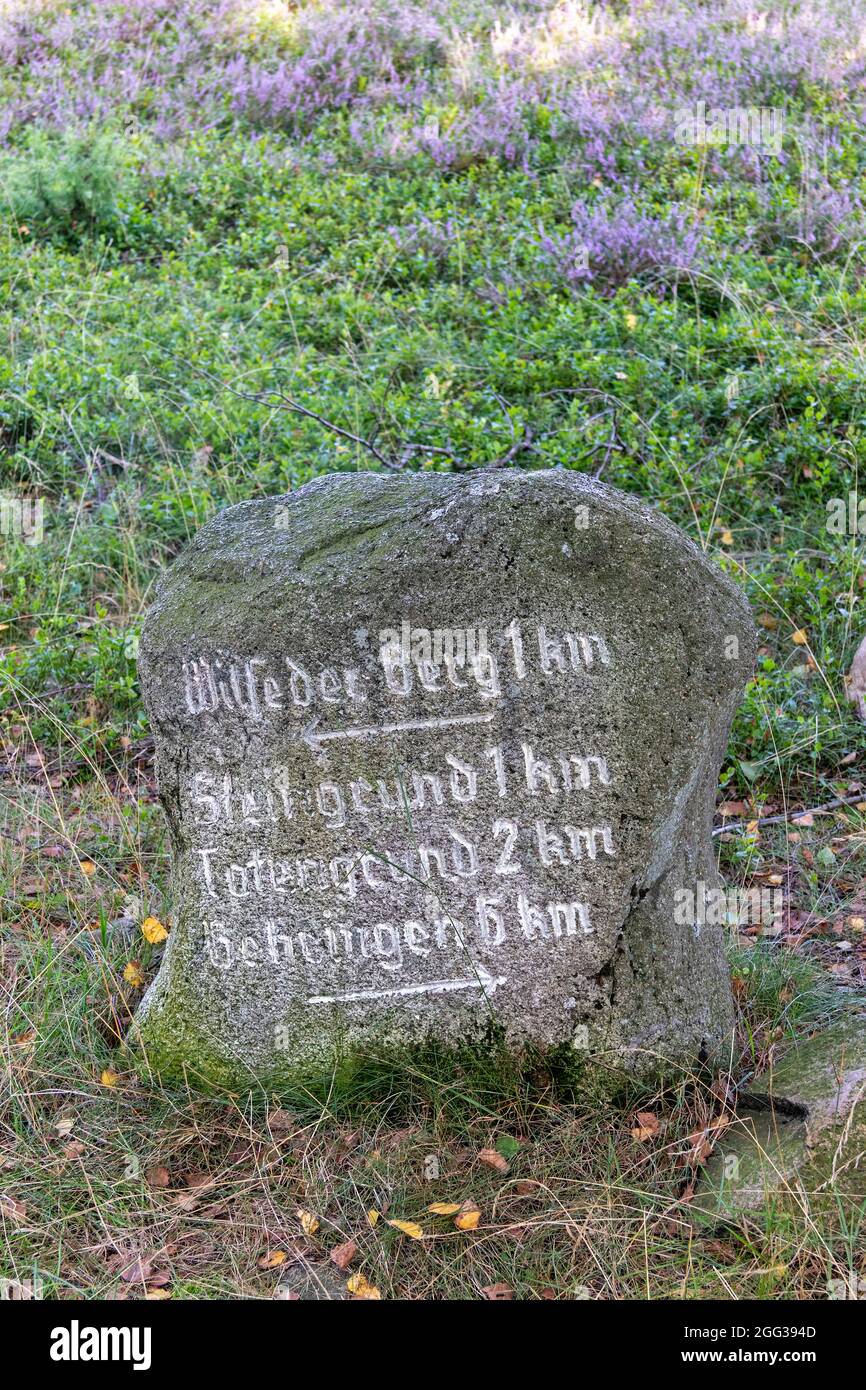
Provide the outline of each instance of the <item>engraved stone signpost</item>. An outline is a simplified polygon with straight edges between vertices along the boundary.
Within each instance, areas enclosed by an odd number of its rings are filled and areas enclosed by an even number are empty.
[[[740,591],[674,526],[646,505],[577,473],[506,471],[470,476],[345,474],[319,478],[288,497],[237,504],[206,525],[166,573],[144,627],[139,667],[157,746],[157,769],[173,847],[174,919],[164,963],[139,1012],[136,1029],[152,1066],[165,1073],[238,1086],[312,1076],[351,1055],[402,1051],[422,1043],[482,1046],[491,1040],[604,1053],[609,1064],[650,1072],[722,1052],[731,1026],[731,997],[719,925],[678,921],[673,899],[685,887],[717,883],[709,830],[720,761],[754,653],[753,624]]]

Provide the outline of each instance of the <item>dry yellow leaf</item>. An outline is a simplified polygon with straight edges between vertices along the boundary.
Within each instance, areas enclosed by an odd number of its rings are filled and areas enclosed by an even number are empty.
[[[134,988],[141,988],[145,982],[145,978],[138,962],[134,961],[129,961],[125,967],[123,973],[124,980]]]
[[[798,629],[793,632],[791,640],[798,645],[808,645],[808,637],[807,632],[803,629]]]
[[[388,1225],[415,1240],[420,1240],[424,1239],[424,1232],[421,1226],[416,1222],[397,1220],[388,1220]]]
[[[96,872],[96,866],[91,860],[82,860],[80,863],[80,867],[83,874],[87,877],[92,877]]]
[[[166,929],[160,921],[154,917],[149,916],[141,923],[141,931],[146,940],[151,944],[158,944],[166,940],[168,933]]]
[[[283,1250],[278,1249],[273,1251],[259,1259],[258,1263],[258,1267],[264,1270],[275,1268],[283,1264],[287,1258],[287,1253]]]
[[[646,1142],[659,1132],[660,1124],[658,1117],[652,1112],[638,1112],[635,1117],[635,1126],[631,1132],[634,1139],[638,1142]]]
[[[460,1203],[453,1203],[439,1202],[428,1205],[428,1210],[431,1214],[442,1216],[452,1216],[460,1211]]]
[[[366,1214],[369,1225],[374,1229],[380,1218],[380,1212],[374,1209],[369,1209]]]
[[[468,1231],[475,1230],[478,1226],[480,1219],[481,1212],[474,1203],[468,1201],[463,1203],[458,1213],[454,1219],[454,1224],[459,1230]]]
[[[112,1087],[116,1086],[120,1076],[114,1071],[110,1069],[104,1069],[101,1074],[101,1084],[107,1087]]]
[[[379,1289],[369,1283],[363,1274],[357,1273],[349,1278],[346,1285],[347,1291],[355,1297],[360,1299],[375,1300],[381,1300],[381,1293]]]
[[[303,1209],[298,1209],[297,1214],[303,1231],[309,1237],[314,1235],[319,1228],[320,1223],[317,1217],[310,1212]]]

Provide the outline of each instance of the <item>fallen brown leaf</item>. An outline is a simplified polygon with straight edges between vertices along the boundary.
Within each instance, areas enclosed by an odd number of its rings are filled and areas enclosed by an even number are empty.
[[[503,1174],[507,1174],[510,1170],[510,1166],[504,1156],[494,1149],[487,1148],[480,1150],[477,1156],[479,1161],[483,1164]]]
[[[298,1120],[291,1112],[285,1109],[279,1108],[268,1113],[267,1122],[269,1129],[275,1133],[294,1132],[298,1127]]]
[[[355,1257],[357,1252],[357,1245],[355,1241],[351,1239],[333,1248],[330,1252],[330,1260],[341,1270],[345,1270],[351,1263]]]
[[[120,1269],[120,1278],[127,1283],[146,1283],[151,1279],[152,1267],[150,1261],[137,1257]]]

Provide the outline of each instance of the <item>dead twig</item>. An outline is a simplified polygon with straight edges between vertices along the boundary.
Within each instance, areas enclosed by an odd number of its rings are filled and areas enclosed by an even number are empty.
[[[279,391],[247,392],[228,384],[215,375],[202,368],[196,368],[199,374],[217,384],[237,397],[259,404],[273,404],[274,408],[284,408],[312,420],[336,435],[365,449],[373,455],[382,466],[392,471],[399,471],[403,466],[401,461],[390,458],[381,452],[372,440],[366,439],[346,429]],[[377,425],[376,434],[380,431]]]
[[[505,453],[485,465],[480,471],[488,471],[507,466],[511,461],[522,453],[534,453],[539,452],[534,442],[532,432],[528,427],[524,427],[523,433],[516,439]]]
[[[795,821],[806,815],[828,811],[841,806],[866,803],[866,792],[860,792],[846,797],[836,798],[817,806],[790,811],[786,813],[734,822],[713,828],[712,835],[734,832],[750,827]]]

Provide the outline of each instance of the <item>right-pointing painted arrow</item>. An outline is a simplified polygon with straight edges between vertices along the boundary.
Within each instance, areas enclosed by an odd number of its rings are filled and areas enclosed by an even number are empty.
[[[313,996],[307,999],[307,1004],[325,1004],[349,1002],[434,993],[442,993],[477,988],[481,989],[487,997],[493,995],[497,987],[507,982],[507,977],[498,977],[491,975],[484,966],[479,966],[475,977],[458,980],[442,980],[395,987],[382,990],[366,990],[334,995]]]

